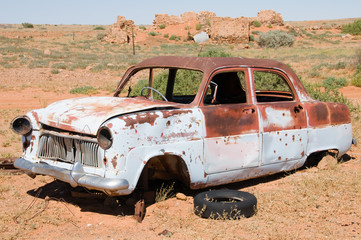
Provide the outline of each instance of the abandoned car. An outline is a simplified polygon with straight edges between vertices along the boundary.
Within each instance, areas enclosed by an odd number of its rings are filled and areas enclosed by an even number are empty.
[[[15,161],[14,165],[32,177],[39,175],[48,175],[65,182],[74,187],[79,186],[101,191],[111,196],[127,195],[153,179],[177,179],[192,189],[197,189],[234,182],[298,168],[304,165],[308,157],[314,153],[335,149],[340,157],[350,148],[352,141],[352,129],[349,110],[345,105],[337,103],[327,103],[314,100],[310,97],[294,72],[286,65],[273,60],[241,58],[212,58],[163,56],[145,60],[127,70],[112,97],[83,97],[56,102],[45,108],[31,111],[23,116],[16,117],[11,124],[14,131],[22,135],[23,155]]]

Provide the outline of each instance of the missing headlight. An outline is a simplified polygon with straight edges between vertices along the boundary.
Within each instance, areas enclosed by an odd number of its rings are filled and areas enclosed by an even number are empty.
[[[97,140],[100,147],[105,150],[110,148],[112,146],[113,138],[112,140],[112,135],[110,131],[107,127],[103,126],[98,131],[97,136]]]
[[[22,135],[27,135],[32,130],[31,123],[29,118],[25,116],[19,116],[15,118],[14,118],[11,123],[11,129],[16,133]]]

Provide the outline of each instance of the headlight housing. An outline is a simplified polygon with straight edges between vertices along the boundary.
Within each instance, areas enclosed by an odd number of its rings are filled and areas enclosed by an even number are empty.
[[[113,140],[111,132],[109,128],[105,126],[104,126],[100,128],[97,133],[97,140],[98,144],[101,148],[105,150],[110,148],[112,145]]]
[[[32,128],[30,120],[27,116],[19,116],[15,118],[14,118],[11,123],[11,129],[16,133],[22,135],[26,135],[32,131]]]

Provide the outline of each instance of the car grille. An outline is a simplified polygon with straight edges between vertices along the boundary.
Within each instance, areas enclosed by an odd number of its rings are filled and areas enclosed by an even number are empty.
[[[103,157],[103,151],[99,147],[98,143],[89,141],[67,137],[57,136],[48,134],[40,136],[38,155],[41,158],[49,159],[71,163],[80,162],[86,166],[97,167],[99,166],[99,162]]]

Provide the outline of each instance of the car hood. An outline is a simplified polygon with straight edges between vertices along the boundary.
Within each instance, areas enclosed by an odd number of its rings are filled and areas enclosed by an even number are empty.
[[[60,101],[52,104],[38,112],[38,121],[49,126],[66,130],[87,134],[96,135],[97,132],[101,124],[110,118],[114,116],[156,108],[165,107],[171,107],[175,105],[174,103],[153,101],[145,99],[133,98],[103,97],[87,97],[85,98],[77,98]]]

